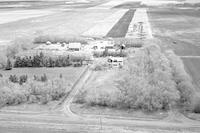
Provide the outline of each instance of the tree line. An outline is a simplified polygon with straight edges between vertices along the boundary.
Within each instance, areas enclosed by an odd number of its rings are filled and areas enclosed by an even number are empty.
[[[14,67],[66,67],[71,65],[75,63],[73,62],[80,63],[78,64],[82,65],[82,63],[84,59],[85,58],[78,57],[74,58],[73,56],[73,58],[68,55],[69,56],[57,56],[53,57],[49,56],[45,56],[42,52],[38,55],[31,56],[27,56],[19,57],[21,56],[16,57],[14,63]]]

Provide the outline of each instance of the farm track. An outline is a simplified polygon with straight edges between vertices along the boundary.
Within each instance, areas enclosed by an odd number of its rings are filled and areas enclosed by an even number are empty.
[[[85,82],[81,80],[85,77],[86,73],[87,75],[90,71],[89,70],[89,66],[87,66],[80,75],[77,80],[76,80],[71,88],[71,90],[68,95],[67,93],[60,102],[51,109],[54,110],[61,107],[60,106],[60,105],[64,106],[62,105],[67,105],[71,103],[73,99],[73,98],[76,94],[78,90],[76,89],[78,89],[77,85],[81,82],[83,83]]]
[[[111,27],[113,28],[107,33],[106,37],[111,37],[116,38],[125,37],[129,27],[129,25],[134,15],[135,11],[135,10],[130,9],[130,10],[126,12],[122,18],[113,26],[115,27]]]

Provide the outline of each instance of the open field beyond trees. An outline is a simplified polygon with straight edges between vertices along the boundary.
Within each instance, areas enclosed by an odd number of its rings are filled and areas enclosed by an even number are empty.
[[[77,10],[57,11],[51,11],[50,9],[51,14],[40,17],[29,18],[25,19],[19,19],[18,21],[14,21],[9,23],[5,23],[0,25],[1,34],[0,36],[0,40],[8,40],[10,41],[20,37],[29,38],[33,38],[39,35],[47,35],[68,36],[78,36],[92,27],[97,23],[107,17],[108,17],[118,10],[103,10],[100,12],[96,10],[83,10],[79,9]],[[6,11],[1,13],[3,15],[10,14],[13,12],[11,11]],[[17,19],[17,17],[13,15],[13,18]],[[24,10],[24,15],[26,12],[26,10]],[[23,15],[23,11],[19,11],[22,12]],[[14,15],[16,14],[11,14]]]
[[[200,18],[200,12],[199,10],[191,9],[177,9],[173,8],[173,9],[164,8],[162,9],[153,9],[149,10],[148,14],[151,25],[152,25],[153,35],[157,37],[161,40],[161,44],[160,46],[165,49],[173,49],[177,55],[181,57],[183,60],[187,71],[191,76],[194,82],[198,87],[199,89],[199,78],[200,80],[199,66],[200,58],[198,58],[200,55],[200,37],[199,39],[200,33],[200,22],[199,24]]]

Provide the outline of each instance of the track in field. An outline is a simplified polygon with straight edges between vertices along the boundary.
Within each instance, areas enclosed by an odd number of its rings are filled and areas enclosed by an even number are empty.
[[[134,15],[135,10],[130,10],[126,12],[123,16],[112,28],[107,34],[106,37],[111,37],[116,38],[125,37],[130,23]]]

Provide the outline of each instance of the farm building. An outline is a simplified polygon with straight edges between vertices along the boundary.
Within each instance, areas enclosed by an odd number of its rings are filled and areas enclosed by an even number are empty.
[[[91,48],[91,49],[100,51],[104,51],[106,48],[109,49],[114,49],[115,45],[114,41],[112,40],[97,40],[89,42],[89,44]]]
[[[109,57],[108,60],[109,66],[114,67],[122,67],[123,65],[123,57]]]
[[[68,50],[73,51],[80,51],[82,46],[81,43],[69,43],[68,46]]]

